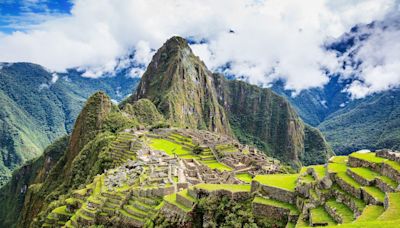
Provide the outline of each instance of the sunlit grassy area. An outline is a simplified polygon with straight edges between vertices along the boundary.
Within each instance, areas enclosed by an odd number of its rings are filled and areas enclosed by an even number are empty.
[[[326,175],[326,167],[323,165],[315,165],[317,166],[312,166],[312,167],[314,170],[317,176],[318,181],[319,180],[323,179]]]
[[[329,225],[335,225],[336,223],[333,219],[326,211],[323,206],[320,206],[316,208],[310,210],[310,218],[313,222],[315,224],[327,223]]]
[[[226,184],[199,184],[194,186],[199,189],[203,189],[208,191],[223,190],[227,190],[233,192],[249,192],[251,188],[251,186],[249,185],[244,185]]]
[[[384,210],[383,206],[373,205],[368,205],[363,211],[361,215],[357,218],[355,222],[359,222],[372,221],[376,220],[384,211]]]
[[[333,163],[346,164],[348,160],[348,156],[334,156],[330,158],[329,161],[331,163]]]
[[[400,193],[396,192],[397,193],[387,193],[388,198],[389,202],[389,206],[386,210],[378,219],[379,220],[385,221],[392,220],[396,220],[400,219]],[[399,226],[400,224],[400,223],[398,224]]]
[[[376,154],[372,152],[368,153],[356,153],[358,152],[348,155],[351,157],[357,158],[363,160],[375,163],[381,163],[387,159],[381,158],[376,156]]]
[[[367,193],[371,195],[375,198],[379,200],[381,202],[383,202],[385,197],[385,193],[380,190],[379,188],[372,186],[366,186],[362,188],[367,192]]]
[[[150,147],[154,150],[158,150],[166,152],[167,154],[171,156],[175,154],[179,156],[183,155],[187,155],[190,154],[190,151],[183,149],[181,145],[177,144],[167,140],[163,139],[153,138],[155,139],[151,139]]]
[[[282,202],[277,200],[269,199],[261,197],[255,197],[253,201],[253,203],[257,203],[262,204],[269,205],[282,208],[289,209],[291,214],[299,214],[299,212],[295,205],[290,204],[285,202]]]
[[[362,186],[351,177],[346,173],[344,172],[340,172],[342,173],[338,173],[337,176],[339,178],[346,182],[348,184],[356,188],[360,188]]]
[[[299,176],[299,174],[276,174],[272,175],[259,175],[255,176],[253,180],[258,182],[264,185],[271,186],[283,189],[290,191],[294,191],[296,186],[296,181]]]
[[[191,210],[191,208],[189,208],[181,204],[176,201],[176,193],[172,194],[169,195],[165,196],[164,195],[164,199],[165,201],[178,207],[186,212],[192,211]]]
[[[236,174],[236,178],[238,178],[238,179],[248,183],[251,183],[252,180],[252,176],[251,175],[247,173],[242,173],[244,174]]]
[[[366,180],[370,181],[374,180],[377,176],[380,176],[380,174],[373,171],[367,168],[360,167],[356,168],[351,168],[349,167],[348,169],[359,176]]]
[[[327,168],[328,173],[333,173],[346,172],[347,166],[345,164],[337,163],[328,163]]]
[[[353,221],[354,219],[353,211],[348,207],[342,203],[337,202],[333,199],[326,202],[326,205],[332,208],[334,208],[339,215],[340,213],[341,218],[343,219],[343,223],[348,223]]]
[[[219,161],[214,160],[212,161],[199,161],[203,164],[206,165],[210,168],[212,169],[216,169],[220,171],[230,171],[233,169],[228,166],[224,164],[217,162]]]

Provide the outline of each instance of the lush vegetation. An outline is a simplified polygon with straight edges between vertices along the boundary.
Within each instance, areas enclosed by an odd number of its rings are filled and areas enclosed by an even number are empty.
[[[11,172],[28,160],[35,158],[41,155],[44,149],[58,138],[71,132],[75,120],[88,97],[96,91],[103,90],[107,92],[114,100],[120,100],[130,93],[137,83],[137,79],[126,78],[122,73],[114,77],[106,77],[98,79],[83,78],[79,72],[72,70],[65,73],[58,74],[58,80],[51,82],[57,77],[42,67],[38,65],[26,63],[16,63],[14,64],[3,64],[0,71],[0,122],[1,126],[0,133],[0,154],[2,158],[0,161],[0,186],[6,182],[10,176]]]
[[[253,180],[257,181],[261,184],[281,188],[290,191],[295,191],[296,181],[299,175],[297,174],[276,174],[274,175],[259,175],[255,176]]]

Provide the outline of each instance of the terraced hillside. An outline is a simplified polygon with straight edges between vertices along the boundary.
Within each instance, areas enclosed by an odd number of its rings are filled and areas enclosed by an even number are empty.
[[[242,224],[253,224],[260,227],[301,227],[324,226],[359,227],[395,227],[396,222],[400,222],[400,193],[398,187],[400,180],[400,154],[384,150],[373,153],[354,153],[348,156],[334,156],[327,164],[304,167],[298,174],[284,174],[278,161],[269,159],[253,148],[241,145],[227,136],[220,136],[206,131],[174,129],[158,129],[152,132],[145,131],[123,132],[111,144],[110,155],[119,166],[95,177],[93,182],[64,196],[52,203],[46,213],[39,216],[39,225],[43,227],[78,227],[96,225],[132,227],[189,227],[228,224],[230,204],[240,208],[236,209],[235,220],[243,219]],[[222,221],[217,217],[221,215],[228,216]],[[221,205],[226,206],[224,210],[220,210]],[[217,205],[218,210],[209,205]]]
[[[221,136],[207,131],[172,129],[158,129],[151,132],[145,131],[133,131],[127,130],[119,134],[111,144],[107,153],[116,167],[96,176],[92,183],[63,195],[51,203],[45,212],[40,214],[35,226],[48,227],[78,227],[94,225],[105,225],[109,224],[132,227],[137,227],[157,225],[157,218],[161,217],[173,226],[186,225],[192,222],[200,198],[212,194],[227,194],[234,199],[251,198],[251,186],[248,181],[255,177],[262,177],[269,173],[277,173],[282,172],[279,161],[269,158],[254,148],[242,145],[228,136]],[[292,178],[293,186],[296,178]]]
[[[142,132],[133,134],[125,133],[115,143],[125,140],[132,146],[123,148],[113,145],[129,157],[122,165],[96,177],[92,183],[54,202],[53,209],[41,219],[41,227],[75,227],[112,224],[127,227],[162,227],[166,226],[189,227],[199,225],[206,226],[213,223],[221,225],[218,221],[204,221],[206,215],[216,216],[216,212],[203,205],[217,202],[220,206],[222,200],[244,206],[238,211],[249,213],[256,226],[297,227],[326,226],[357,227],[373,227],[377,225],[384,227],[395,227],[400,220],[400,193],[397,188],[400,181],[400,163],[397,154],[387,151],[379,151],[375,153],[354,153],[348,156],[331,157],[329,164],[305,167],[298,174],[279,174],[276,168],[273,174],[267,174],[275,161],[269,160],[263,164],[270,168],[255,166],[250,169],[242,169],[221,162],[221,148],[226,148],[225,155],[232,153],[244,156],[258,154],[253,149],[237,144],[228,144],[229,138],[220,138],[211,142],[212,134],[207,132],[163,129],[153,133]],[[115,159],[121,163],[121,157],[117,152]],[[201,152],[195,151],[196,146],[203,148]],[[199,221],[198,216],[204,216]]]

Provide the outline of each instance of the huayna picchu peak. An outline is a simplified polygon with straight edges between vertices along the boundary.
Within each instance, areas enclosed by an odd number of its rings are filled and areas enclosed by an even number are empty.
[[[243,81],[229,80],[220,74],[211,72],[193,52],[185,39],[176,36],[171,38],[156,52],[133,94],[117,105],[105,92],[95,92],[86,102],[76,120],[71,134],[57,140],[47,148],[41,156],[29,162],[14,172],[11,179],[0,191],[0,227],[213,227],[306,227],[323,226],[358,227],[395,227],[400,220],[400,152],[383,149],[375,152],[365,151],[355,152],[347,156],[335,156],[320,131],[304,123],[288,101],[268,88],[262,88]]]

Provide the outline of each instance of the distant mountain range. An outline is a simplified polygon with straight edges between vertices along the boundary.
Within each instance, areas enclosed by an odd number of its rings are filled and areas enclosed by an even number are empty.
[[[361,99],[351,99],[350,94],[346,92],[346,88],[352,83],[352,79],[344,79],[337,75],[332,75],[329,82],[322,88],[318,88],[305,90],[296,96],[292,96],[290,91],[285,90],[283,82],[279,81],[272,86],[272,89],[279,94],[285,96],[294,107],[305,122],[321,130],[332,147],[336,154],[348,154],[354,151],[365,149],[373,150],[379,148],[383,148],[400,149],[400,111],[399,107],[400,97],[400,89],[395,89],[370,95]],[[379,26],[384,27],[385,25],[378,22],[365,25],[357,25],[335,42],[328,44],[326,48],[335,51],[339,56],[350,51],[356,51],[356,42],[363,42],[367,40],[375,27]],[[355,61],[349,64],[360,64]]]
[[[129,95],[139,80],[128,77],[126,71],[121,71],[114,77],[105,76],[98,79],[94,79],[82,77],[82,72],[72,69],[65,73],[53,73],[38,65],[29,63],[0,63],[0,112],[0,185],[6,181],[14,169],[28,160],[35,158],[42,154],[44,149],[56,139],[71,132],[74,122],[84,103],[90,95],[99,90],[107,92],[113,100],[120,101]]]

